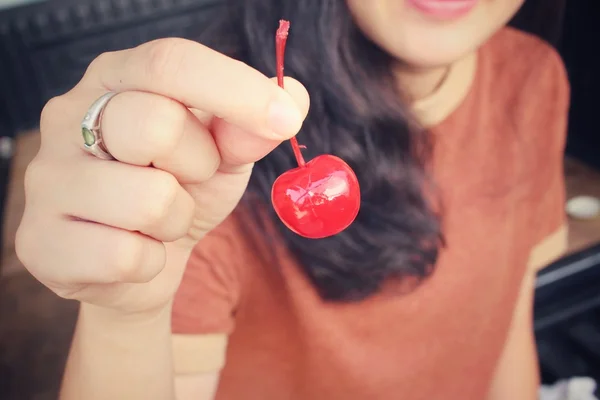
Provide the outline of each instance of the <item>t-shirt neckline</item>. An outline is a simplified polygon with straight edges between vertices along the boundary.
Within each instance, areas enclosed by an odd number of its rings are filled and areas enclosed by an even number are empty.
[[[439,124],[449,117],[462,103],[469,93],[474,82],[477,68],[477,61],[478,57],[477,52],[472,52],[467,56],[454,63],[450,68],[444,80],[434,93],[422,99],[412,103],[411,108],[413,114],[419,123],[424,127],[430,128]]]

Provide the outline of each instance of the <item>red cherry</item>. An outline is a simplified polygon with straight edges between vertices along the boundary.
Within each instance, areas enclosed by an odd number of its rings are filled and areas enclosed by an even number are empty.
[[[315,239],[327,237],[341,232],[351,224],[358,213],[360,206],[360,193],[359,186],[355,173],[342,159],[331,155],[321,155],[311,160],[303,167],[298,167],[286,172],[277,178],[272,189],[272,203],[277,214],[285,225],[294,232],[305,237]]]
[[[299,167],[286,172],[279,176],[274,183],[271,196],[274,209],[281,220],[289,229],[302,236],[314,239],[322,238],[334,235],[346,229],[357,216],[360,206],[360,188],[355,174],[351,168],[341,159],[332,155],[321,155],[306,163],[305,162],[296,138],[290,139]],[[288,21],[282,20],[276,34],[276,52],[278,85],[283,88],[284,53],[290,25]]]

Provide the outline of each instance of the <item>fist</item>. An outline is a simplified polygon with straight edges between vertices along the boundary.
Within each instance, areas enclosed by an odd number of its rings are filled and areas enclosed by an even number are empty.
[[[50,101],[44,109],[41,119],[42,146],[26,173],[26,209],[17,234],[17,254],[32,274],[60,296],[128,313],[144,312],[169,305],[178,285],[191,251],[198,241],[232,212],[246,188],[254,162],[297,133],[308,111],[309,101],[307,92],[299,82],[287,79],[285,91],[254,69],[197,43],[180,39],[163,39],[131,49],[102,55],[91,64],[82,80],[69,92]],[[102,160],[84,151],[81,122],[91,104],[106,92],[118,92],[107,104],[102,115],[100,127],[105,147],[115,160]]]

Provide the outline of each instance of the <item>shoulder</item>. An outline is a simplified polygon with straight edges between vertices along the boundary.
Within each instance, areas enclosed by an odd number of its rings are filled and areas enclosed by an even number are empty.
[[[526,151],[535,151],[539,154],[549,152],[557,155],[563,151],[568,113],[570,92],[567,71],[560,55],[552,46],[535,36],[512,28],[507,27],[498,32],[480,49],[479,74],[480,89],[498,116],[506,121],[507,125],[515,128],[519,143],[527,145]]]
[[[233,328],[232,312],[238,304],[242,289],[243,273],[247,251],[244,245],[244,237],[238,222],[234,216],[230,216],[201,240],[196,245],[190,256],[179,287],[175,296],[172,315],[173,333],[230,333]]]
[[[273,253],[273,249],[282,245],[276,241],[275,233],[268,222],[264,228],[258,229],[245,207],[239,206],[236,210],[198,242],[192,251],[174,300],[173,313],[174,326],[179,333],[204,331],[202,333],[229,332],[233,329],[231,314],[243,301],[251,280],[258,275],[268,273],[267,263],[274,261],[269,256]],[[266,239],[273,237],[272,241]]]
[[[506,27],[493,36],[482,48],[480,52],[481,61],[488,83],[497,88],[505,88],[504,92],[514,100],[521,98],[538,102],[558,102],[567,103],[569,96],[569,87],[567,71],[560,55],[550,44],[535,36],[512,28]]]
[[[241,245],[244,241],[244,237],[239,220],[235,214],[232,214],[211,231],[197,243],[192,253],[189,264],[193,266],[194,262],[201,262],[218,263],[224,261],[230,263],[238,258],[240,251],[242,251]]]
[[[505,27],[491,37],[488,41],[482,48],[482,53],[485,57],[489,57],[496,65],[497,68],[503,67],[514,73],[521,72],[526,76],[532,76],[531,67],[535,70],[547,69],[553,73],[555,77],[559,77],[566,78],[566,72],[561,57],[554,47],[540,38],[531,34],[509,27]],[[526,73],[528,69],[530,73]]]
[[[241,268],[240,264],[244,258],[244,241],[243,234],[235,217],[230,216],[197,243],[190,256],[179,291],[180,295],[189,291],[196,296],[200,285],[206,286],[213,282],[213,290],[219,285],[221,290],[226,289],[231,290],[238,286]]]
[[[494,108],[495,116],[505,121],[502,126],[507,130],[498,133],[504,141],[508,130],[514,133],[513,149],[518,158],[520,188],[524,189],[522,201],[529,222],[524,224],[533,249],[529,263],[534,268],[538,268],[557,256],[564,250],[566,242],[565,215],[564,211],[565,189],[563,163],[567,132],[570,90],[567,71],[560,55],[551,45],[532,35],[510,28],[505,28],[494,36],[481,50],[481,62],[486,95]]]

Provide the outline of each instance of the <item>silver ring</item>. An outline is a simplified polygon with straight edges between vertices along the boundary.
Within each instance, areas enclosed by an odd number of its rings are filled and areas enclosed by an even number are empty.
[[[91,154],[101,159],[108,160],[114,160],[114,158],[108,151],[103,143],[103,141],[100,126],[102,115],[110,99],[118,93],[110,92],[97,99],[88,110],[81,124],[81,131],[84,142],[84,149]]]

